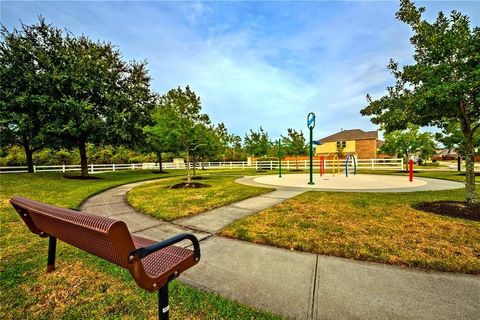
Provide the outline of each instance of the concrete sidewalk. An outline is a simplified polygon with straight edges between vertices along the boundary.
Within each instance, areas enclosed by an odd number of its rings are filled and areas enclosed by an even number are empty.
[[[81,206],[84,211],[125,221],[132,233],[160,241],[181,232],[193,232],[201,241],[202,259],[198,265],[184,273],[179,279],[189,284],[285,317],[300,319],[477,319],[480,308],[480,278],[476,276],[424,271],[299,252],[219,237],[214,234],[231,222],[270,207],[305,191],[285,188],[195,216],[181,219],[168,223],[139,213],[126,204],[125,197],[127,191],[138,185],[153,181],[145,181],[126,185],[111,189],[90,198]]]

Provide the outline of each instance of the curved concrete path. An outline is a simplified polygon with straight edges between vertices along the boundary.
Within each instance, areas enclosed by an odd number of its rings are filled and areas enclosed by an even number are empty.
[[[181,232],[193,232],[201,241],[202,259],[198,265],[183,274],[179,279],[186,283],[288,318],[305,319],[477,319],[480,308],[480,277],[476,276],[416,270],[293,251],[220,237],[215,235],[220,229],[234,221],[272,206],[306,191],[282,187],[270,193],[169,223],[138,213],[126,203],[125,196],[128,191],[136,186],[154,181],[145,181],[125,185],[111,189],[90,198],[82,205],[80,210],[125,221],[132,233],[159,241]]]

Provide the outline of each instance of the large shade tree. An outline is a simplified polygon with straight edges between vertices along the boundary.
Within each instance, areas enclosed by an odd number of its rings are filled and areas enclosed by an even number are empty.
[[[47,24],[42,17],[36,25],[28,25],[22,24],[21,29],[8,30],[5,26],[1,26],[0,59],[0,140],[1,146],[19,145],[23,147],[29,172],[33,172],[33,153],[48,145],[52,145],[54,141],[46,132],[46,125],[52,118],[50,107],[54,101],[52,81],[59,54],[64,44],[61,31]]]
[[[78,37],[47,24],[42,17],[37,24],[30,26],[23,25],[22,30],[9,32],[6,28],[2,28],[2,42],[0,46],[0,75],[2,83],[1,90],[0,127],[7,132],[5,136],[16,138],[24,147],[29,168],[33,167],[32,153],[46,146],[52,147],[56,146],[77,147],[80,155],[82,176],[88,176],[86,147],[87,143],[103,144],[135,143],[153,105],[153,96],[150,90],[150,79],[146,67],[146,62],[125,62],[117,48],[107,42],[95,42],[84,36]]]
[[[150,90],[150,79],[146,66],[146,62],[127,62],[123,60],[120,52],[109,42],[95,42],[85,36],[75,37],[69,34],[65,38],[65,45],[54,83],[56,89],[55,96],[56,101],[51,106],[51,112],[57,115],[48,122],[50,132],[69,147],[75,146],[79,149],[81,164],[81,176],[87,176],[88,172],[86,147],[87,143],[104,144],[135,144],[137,138],[141,136],[142,128],[149,119],[149,115],[154,104],[154,98]]]
[[[387,131],[404,129],[409,121],[421,126],[436,126],[441,128],[454,121],[459,124],[465,145],[466,171],[466,195],[467,203],[472,205],[476,203],[474,164],[474,137],[480,126],[480,27],[470,27],[470,18],[454,10],[448,17],[440,11],[435,21],[429,22],[421,16],[426,8],[416,6],[412,1],[402,0],[396,18],[412,27],[413,35],[409,40],[415,49],[413,64],[400,67],[397,62],[390,60],[389,68],[396,80],[395,85],[388,88],[388,94],[378,99],[373,99],[368,95],[369,105],[361,111],[362,115],[372,116],[373,123],[382,124]]]

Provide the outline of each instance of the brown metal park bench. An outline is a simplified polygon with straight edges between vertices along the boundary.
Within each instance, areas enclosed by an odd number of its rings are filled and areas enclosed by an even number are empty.
[[[42,237],[49,237],[47,272],[51,272],[55,270],[56,240],[59,239],[73,246],[109,261],[128,270],[140,288],[151,292],[158,291],[158,303],[159,319],[165,320],[169,318],[168,283],[198,262],[200,258],[200,248],[198,239],[192,234],[184,233],[157,243],[153,240],[131,235],[125,223],[121,221],[85,213],[74,210],[56,207],[22,197],[15,196],[9,200],[31,232]],[[193,250],[173,245],[184,240],[190,240],[193,245]]]

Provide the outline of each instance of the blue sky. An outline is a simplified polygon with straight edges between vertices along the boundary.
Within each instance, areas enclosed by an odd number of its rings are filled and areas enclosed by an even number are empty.
[[[81,2],[1,1],[1,23],[10,28],[19,26],[21,21],[27,24],[36,23],[38,14],[44,16],[48,22],[77,34],[84,34],[94,39],[110,41],[120,49],[126,59],[147,60],[153,80],[153,89],[162,94],[172,87],[189,85],[200,95],[204,111],[209,114],[214,122],[224,122],[231,131],[243,137],[249,129],[261,126],[266,129],[272,138],[276,138],[290,127],[306,131],[306,114],[311,111],[317,114],[316,139],[344,129],[360,128],[366,130],[378,129],[365,117],[360,116],[359,112],[366,104],[365,95],[369,93],[378,98],[393,81],[386,68],[389,59],[393,58],[402,64],[410,62],[413,50],[409,43],[410,28],[396,20],[394,15],[398,7],[398,1],[381,1],[241,2],[185,2],[135,1],[129,2],[97,1]],[[449,12],[456,9],[470,16],[474,26],[480,25],[480,3],[473,1],[431,1],[417,3],[427,7],[426,17],[433,19],[438,11]]]

